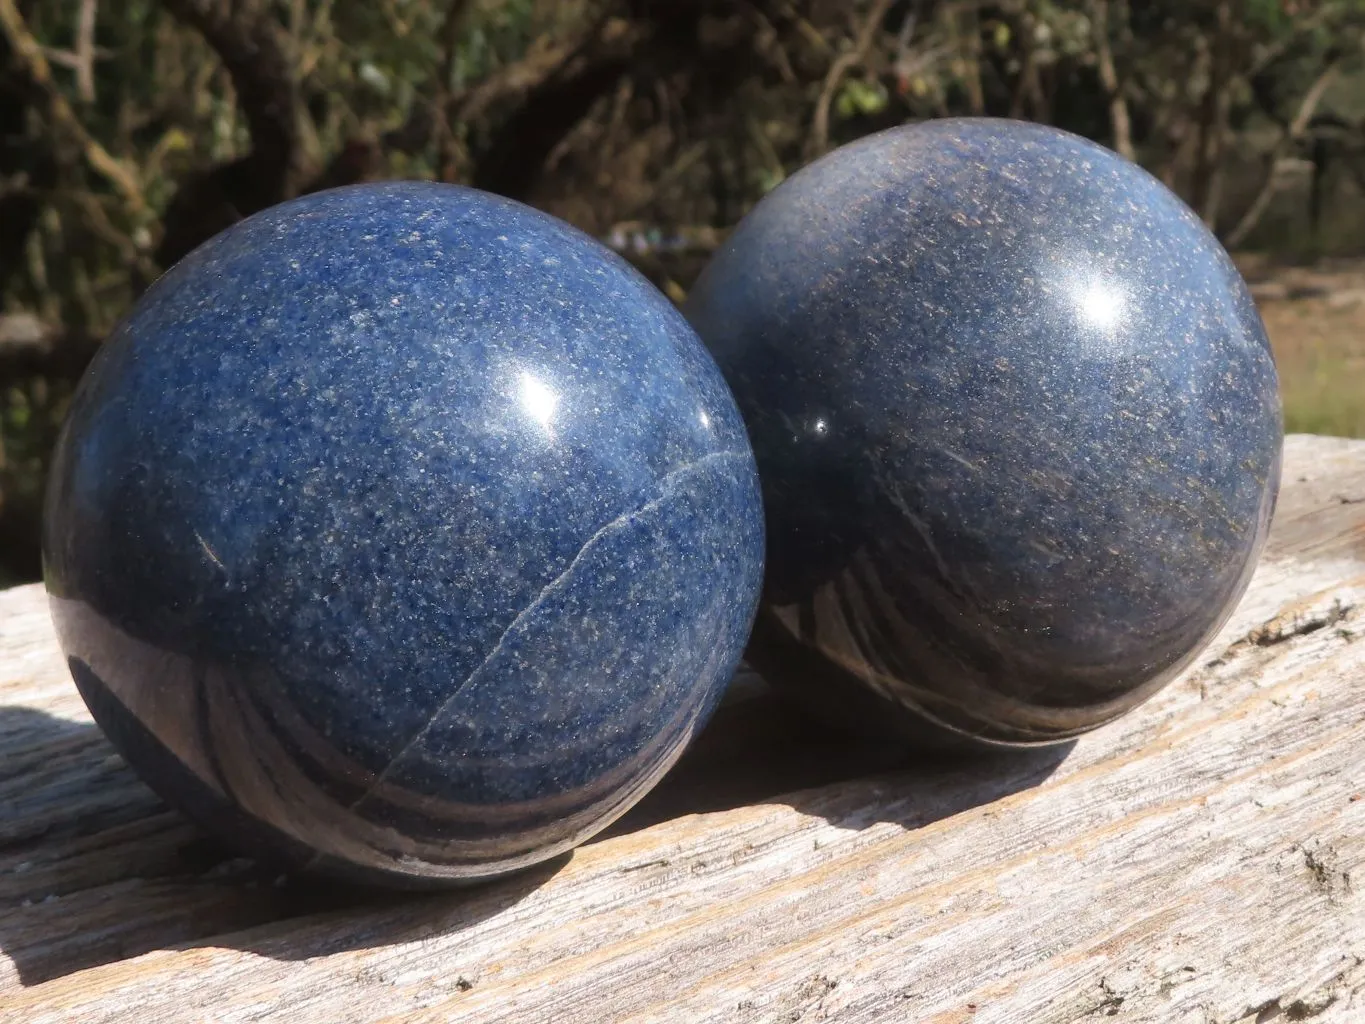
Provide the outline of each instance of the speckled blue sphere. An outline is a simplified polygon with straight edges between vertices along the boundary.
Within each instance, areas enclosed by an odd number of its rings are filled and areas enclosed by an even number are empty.
[[[792,177],[753,209],[704,272],[684,309],[726,374],[749,427],[764,487],[770,566],[749,656],[758,669],[854,727],[935,742],[1028,745],[1062,741],[1122,715],[1179,673],[1224,622],[1247,584],[1267,532],[1278,488],[1282,429],[1275,368],[1261,321],[1232,261],[1197,217],[1152,176],[1097,145],[1051,128],[999,120],[959,118],[895,129],[841,148]]]
[[[79,687],[99,724],[149,784],[209,827],[254,852],[371,881],[432,883],[485,877],[525,867],[569,849],[623,813],[667,770],[716,704],[748,637],[762,576],[762,514],[753,458],[740,416],[717,368],[681,315],[624,261],[571,227],[522,205],[461,187],[392,182],[320,193],[270,209],[215,237],[156,282],[103,347],[82,384],[55,456],[46,515],[45,564],[57,630]]]

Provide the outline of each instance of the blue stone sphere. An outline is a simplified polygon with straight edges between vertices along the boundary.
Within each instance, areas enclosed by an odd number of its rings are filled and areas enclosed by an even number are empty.
[[[950,745],[1035,745],[1064,741],[1124,714],[1174,677],[1215,634],[1243,593],[1263,545],[1278,489],[1283,432],[1276,373],[1265,331],[1242,278],[1216,239],[1184,204],[1148,173],[1095,144],[1051,128],[1001,120],[956,118],[894,129],[845,146],[796,174],[760,202],[706,267],[684,310],[724,371],[748,424],[764,488],[770,566],[749,656],[756,668],[855,729]]]
[[[375,882],[439,883],[490,877],[554,857],[605,827],[660,779],[716,705],[746,643],[760,589],[764,541],[759,488],[746,430],[719,371],[679,312],[640,275],[595,241],[541,212],[470,189],[426,183],[388,183],[328,191],[277,206],[236,225],[189,255],[155,284],[104,345],[81,385],[56,453],[46,513],[44,555],[53,614],[73,675],[94,716],[126,759],[168,800],[252,853]]]

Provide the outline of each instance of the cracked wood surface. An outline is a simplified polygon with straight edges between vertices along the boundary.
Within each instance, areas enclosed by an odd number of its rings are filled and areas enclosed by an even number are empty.
[[[1272,539],[1246,599],[1194,668],[1134,713],[1062,750],[1009,759],[924,763],[821,732],[746,676],[682,764],[622,822],[566,860],[491,886],[438,895],[377,896],[305,879],[274,878],[201,836],[141,786],[91,724],[56,648],[40,587],[0,591],[0,1022],[160,1022],[677,1021],[1176,1022],[1365,1021],[1365,442],[1291,437]]]

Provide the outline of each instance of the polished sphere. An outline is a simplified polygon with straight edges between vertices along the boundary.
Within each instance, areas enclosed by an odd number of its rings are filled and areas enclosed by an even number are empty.
[[[895,129],[844,147],[798,173],[759,203],[705,270],[684,309],[724,371],[748,424],[764,487],[770,566],[749,656],[757,668],[857,728],[936,741],[1014,745],[1057,742],[1112,720],[1151,695],[1186,665],[1224,622],[1247,584],[1266,534],[1278,487],[1282,430],[1275,369],[1262,324],[1234,264],[1196,216],[1147,172],[1092,143],[1050,128],[998,120],[962,118]]]
[[[634,270],[588,237],[540,212],[472,190],[420,182],[339,189],[290,202],[243,221],[197,250],[155,284],[101,350],[77,394],[52,470],[44,548],[53,615],[74,676],[99,725],[152,787],[212,829],[258,854],[382,883],[459,881],[521,869],[578,844],[629,808],[670,766],[716,704],[746,642],[761,584],[763,541],[759,486],[741,418],[719,372],[681,315]]]

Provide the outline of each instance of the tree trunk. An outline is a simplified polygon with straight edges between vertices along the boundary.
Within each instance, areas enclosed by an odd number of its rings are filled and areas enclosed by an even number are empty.
[[[1110,14],[1108,0],[1091,0],[1090,7],[1091,20],[1099,77],[1108,99],[1113,147],[1120,155],[1130,160],[1135,160],[1129,110],[1122,83],[1117,73],[1109,36],[1110,28]]]
[[[1211,57],[1210,78],[1201,106],[1198,158],[1194,183],[1194,205],[1204,221],[1212,228],[1216,225],[1223,189],[1223,160],[1231,104],[1236,52],[1238,37],[1230,0],[1221,0],[1218,6],[1216,36],[1208,42]]]

